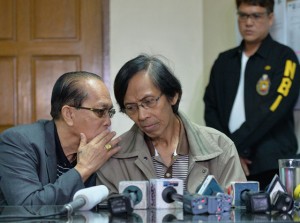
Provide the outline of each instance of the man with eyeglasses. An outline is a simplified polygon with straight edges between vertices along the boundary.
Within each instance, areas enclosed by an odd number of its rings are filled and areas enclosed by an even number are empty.
[[[92,73],[81,71],[64,73],[56,82],[53,88],[51,100],[51,112],[52,120],[40,120],[32,124],[17,126],[7,130],[0,135],[0,205],[62,205],[71,201],[77,190],[96,185],[96,171],[113,155],[120,150],[119,137],[114,138],[116,133],[109,130],[111,119],[115,112],[111,99],[110,94],[101,77]]]
[[[227,188],[232,181],[245,181],[246,179],[241,166],[236,149],[232,141],[222,133],[214,129],[198,125],[190,121],[179,109],[182,92],[181,84],[167,66],[157,57],[146,55],[140,55],[126,63],[119,71],[114,82],[114,93],[121,112],[125,113],[135,124],[121,136],[122,140],[120,144],[122,150],[101,167],[97,174],[99,178],[99,184],[104,184],[109,187],[111,193],[118,193],[119,181],[140,180],[147,180],[161,178],[177,178],[183,180],[184,189],[191,193],[195,193],[204,180],[209,175],[214,175],[223,189]]]
[[[217,58],[211,70],[210,79],[204,96],[205,108],[205,120],[207,125],[223,132],[233,140],[239,153],[241,163],[248,180],[259,180],[262,190],[268,185],[275,174],[278,174],[278,159],[295,157],[298,148],[294,130],[293,109],[299,95],[300,83],[300,72],[298,59],[292,49],[273,40],[269,33],[274,19],[273,9],[275,0],[236,0],[238,25],[240,33],[243,39],[239,46],[222,53]]]

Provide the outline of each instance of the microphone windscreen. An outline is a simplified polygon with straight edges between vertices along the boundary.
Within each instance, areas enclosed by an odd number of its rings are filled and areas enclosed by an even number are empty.
[[[149,206],[149,194],[150,196],[149,189],[149,181],[120,181],[119,184],[119,193],[124,194],[129,194],[129,195],[134,203],[134,209],[147,209]],[[135,195],[135,198],[132,196]]]
[[[78,198],[83,198],[85,201],[85,205],[80,208],[79,210],[89,210],[96,206],[99,203],[105,199],[106,199],[109,193],[108,188],[104,185],[97,185],[99,186],[95,186],[83,189],[80,190],[75,193],[73,199],[74,200]]]

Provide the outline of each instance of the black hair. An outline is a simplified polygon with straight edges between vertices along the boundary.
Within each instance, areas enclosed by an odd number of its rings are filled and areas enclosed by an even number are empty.
[[[119,71],[116,76],[114,83],[114,92],[116,100],[120,108],[120,112],[124,112],[125,107],[124,104],[124,99],[128,86],[130,79],[136,74],[141,71],[145,71],[149,74],[152,81],[155,86],[169,99],[172,99],[178,92],[178,99],[176,103],[172,107],[174,113],[178,114],[178,109],[182,94],[182,88],[180,82],[171,71],[158,57],[141,54],[135,58],[125,63]]]
[[[62,106],[67,105],[77,107],[81,106],[82,102],[86,99],[88,95],[86,91],[81,84],[83,79],[87,79],[91,78],[96,79],[103,81],[102,77],[99,76],[93,73],[88,72],[84,71],[77,71],[71,72],[66,73],[59,77],[54,86],[52,91],[51,102],[51,111],[50,113],[53,119],[56,120],[60,118]]]
[[[272,13],[274,10],[274,0],[236,0],[236,4],[237,10],[241,4],[244,3],[244,4],[258,6],[266,8],[268,14]]]

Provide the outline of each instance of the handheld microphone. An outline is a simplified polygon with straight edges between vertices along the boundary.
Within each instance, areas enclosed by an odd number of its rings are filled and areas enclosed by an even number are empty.
[[[97,186],[90,187],[88,188],[82,189],[76,192],[73,197],[73,201],[65,205],[64,206],[64,210],[68,212],[70,214],[74,212],[76,210],[84,210],[84,211],[92,209],[95,206],[102,201],[108,196],[109,192],[107,187],[103,185],[99,185]]]

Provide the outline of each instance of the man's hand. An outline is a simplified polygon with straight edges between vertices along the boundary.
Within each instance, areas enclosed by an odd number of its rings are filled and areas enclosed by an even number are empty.
[[[248,166],[249,165],[253,162],[252,161],[245,158],[240,157],[240,159],[241,165],[246,176],[249,176],[250,174],[250,172]]]
[[[114,139],[113,138],[116,134],[115,132],[111,132],[108,130],[106,130],[100,134],[93,139],[88,143],[85,134],[81,133],[80,136],[81,137],[77,155],[77,164],[75,168],[80,174],[83,180],[86,181],[91,174],[95,172],[113,155],[118,152],[122,148],[118,144],[121,140],[120,136]]]

